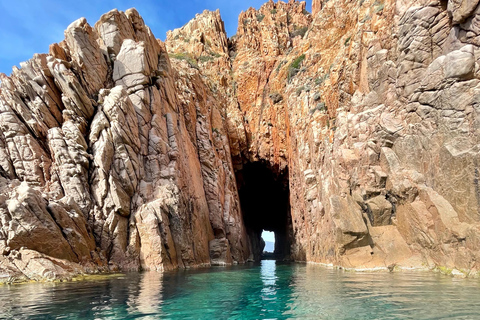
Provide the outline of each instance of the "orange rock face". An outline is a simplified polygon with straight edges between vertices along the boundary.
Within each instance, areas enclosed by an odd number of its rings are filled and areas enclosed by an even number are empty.
[[[475,145],[479,137],[478,114],[473,91],[477,86],[475,42],[462,36],[471,26],[452,26],[447,8],[441,3],[429,4],[418,1],[356,1],[313,1],[313,15],[307,13],[303,2],[268,2],[258,10],[250,9],[240,15],[238,33],[229,40],[230,78],[220,81],[217,77],[226,70],[220,65],[200,65],[201,72],[216,85],[224,84],[227,122],[233,162],[238,174],[247,163],[264,162],[278,175],[288,172],[290,229],[290,251],[292,259],[361,268],[424,267],[446,266],[476,273],[476,254],[471,245],[478,239],[478,193],[475,186],[478,151]],[[448,106],[441,101],[458,96],[461,106]],[[176,52],[178,41],[169,37],[166,46]],[[476,15],[470,12],[467,21],[475,22]],[[462,161],[463,165],[452,167],[452,162]],[[421,37],[426,32],[430,34],[427,41]],[[468,7],[453,1],[452,6]],[[465,176],[461,180],[447,178]]]
[[[258,10],[251,8],[240,14],[237,34],[228,40],[219,12],[204,11],[182,28],[169,32],[165,44],[156,39],[135,10],[108,12],[92,28],[83,18],[71,24],[65,32],[65,41],[51,46],[49,54],[36,55],[9,76],[1,75],[0,103],[0,281],[15,279],[67,278],[78,273],[114,270],[157,270],[238,263],[260,258],[263,245],[260,236],[262,229],[276,231],[276,252],[284,258],[356,268],[433,268],[441,266],[474,275],[478,272],[480,229],[479,153],[480,133],[478,36],[480,11],[477,2],[401,0],[365,1],[313,1],[312,14],[306,11],[305,2],[267,2]]]
[[[320,0],[313,0],[312,3],[312,15],[317,15],[318,13],[322,8],[322,1]]]

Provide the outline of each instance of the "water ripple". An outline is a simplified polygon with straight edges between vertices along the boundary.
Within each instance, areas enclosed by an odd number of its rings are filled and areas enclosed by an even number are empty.
[[[478,280],[459,279],[428,273],[353,273],[327,269],[310,265],[277,263],[273,261],[264,261],[259,265],[172,272],[162,274],[153,272],[127,274],[94,281],[70,283],[25,284],[0,287],[0,319],[210,319],[397,319],[479,319],[480,284]]]

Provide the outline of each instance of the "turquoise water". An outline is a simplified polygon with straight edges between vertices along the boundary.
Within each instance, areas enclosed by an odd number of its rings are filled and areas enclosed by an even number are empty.
[[[357,273],[326,269],[318,266],[299,264],[284,264],[266,259],[259,265],[184,271],[162,274],[150,272],[121,275],[99,280],[68,283],[24,284],[20,285],[0,286],[0,318],[5,319],[245,319],[480,319],[480,281],[470,279],[459,279],[426,272],[401,273]]]

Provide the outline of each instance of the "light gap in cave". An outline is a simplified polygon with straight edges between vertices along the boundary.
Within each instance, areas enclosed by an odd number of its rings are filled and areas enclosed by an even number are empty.
[[[268,162],[260,161],[244,164],[241,169],[236,171],[236,175],[240,199],[244,222],[250,241],[254,261],[265,259],[288,260],[290,256],[290,247],[292,236],[292,229],[290,208],[289,193],[288,168],[281,171],[277,168],[271,166]],[[275,233],[275,242],[273,254],[263,254],[265,243],[262,239],[262,234],[263,230]]]
[[[263,230],[261,236],[265,244],[265,246],[263,250],[264,253],[274,253],[275,245],[275,233],[270,231]]]

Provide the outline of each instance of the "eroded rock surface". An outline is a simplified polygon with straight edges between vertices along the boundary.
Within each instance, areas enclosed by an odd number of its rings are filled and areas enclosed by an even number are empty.
[[[109,11],[92,27],[82,18],[68,26],[63,43],[51,45],[49,54],[37,54],[9,76],[2,75],[0,90],[0,281],[70,278],[76,274],[121,270],[157,270],[238,263],[257,258],[263,247],[257,230],[244,222],[246,208],[239,196],[248,164],[259,163],[270,170],[279,187],[289,189],[288,213],[278,240],[292,259],[358,268],[433,267],[442,266],[473,275],[479,271],[480,251],[480,73],[480,8],[477,1],[368,0],[362,1],[314,1],[312,14],[306,11],[305,2],[268,2],[258,10],[251,8],[240,15],[237,34],[228,39],[219,12],[203,12],[182,28],[169,32],[165,44],[155,38],[136,10]]]

